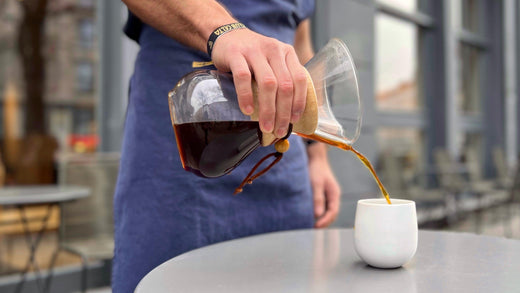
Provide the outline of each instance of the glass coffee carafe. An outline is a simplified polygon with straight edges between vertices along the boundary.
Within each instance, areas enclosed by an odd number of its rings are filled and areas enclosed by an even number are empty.
[[[213,70],[199,70],[190,73],[183,77],[169,94],[169,105],[172,122],[181,159],[184,169],[204,177],[217,177],[227,174],[243,161],[251,152],[260,147],[272,144],[278,141],[272,134],[261,133],[256,113],[250,116],[243,114],[240,110],[234,85],[232,75]],[[308,72],[307,106],[299,122],[292,125],[292,132],[300,136],[321,141],[337,146],[349,146],[359,137],[361,122],[361,108],[356,71],[352,57],[346,45],[338,39],[331,39],[305,66]],[[253,81],[253,92],[256,93],[257,87]]]

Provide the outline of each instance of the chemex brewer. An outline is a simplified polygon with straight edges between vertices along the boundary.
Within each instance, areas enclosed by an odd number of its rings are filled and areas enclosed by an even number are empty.
[[[212,70],[198,70],[185,75],[168,95],[170,114],[182,163],[184,169],[200,176],[209,178],[222,176],[230,172],[257,148],[275,143],[276,152],[263,158],[246,177],[235,193],[241,192],[244,184],[250,184],[282,158],[282,154],[289,148],[287,139],[279,139],[269,133],[262,133],[259,126],[257,107],[252,115],[246,115],[241,112],[231,74]],[[306,107],[301,119],[292,125],[286,138],[293,132],[300,136],[329,144],[355,153],[373,175],[388,203],[390,199],[369,161],[351,146],[359,136],[361,123],[361,104],[355,66],[351,55],[346,45],[340,39],[332,39],[305,65],[308,75],[307,100]],[[276,159],[265,168],[254,174],[258,166],[271,156]],[[252,84],[254,98],[256,105],[258,88],[254,80]]]

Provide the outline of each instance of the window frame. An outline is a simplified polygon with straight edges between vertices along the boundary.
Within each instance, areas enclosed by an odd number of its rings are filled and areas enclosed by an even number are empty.
[[[378,105],[374,104],[377,115],[377,124],[379,129],[385,127],[392,128],[413,129],[419,131],[423,140],[423,148],[420,152],[421,156],[417,164],[421,166],[427,167],[429,161],[429,154],[431,137],[428,132],[429,127],[430,115],[428,109],[432,93],[427,90],[435,87],[434,82],[440,74],[436,72],[432,73],[424,69],[431,65],[432,59],[425,56],[434,56],[434,49],[431,42],[436,40],[439,33],[439,22],[432,13],[439,7],[439,1],[423,0],[418,0],[418,6],[416,11],[412,12],[403,10],[388,4],[381,3],[376,0],[375,4],[376,10],[376,14],[382,13],[402,21],[416,25],[417,29],[417,58],[418,70],[417,74],[418,90],[419,99],[423,106],[417,111],[388,111],[376,109]],[[374,65],[377,71],[377,65]]]
[[[418,53],[418,73],[417,80],[420,88],[418,90],[419,99],[422,100],[424,106],[418,111],[409,112],[377,110],[377,104],[376,106],[376,110],[378,114],[378,124],[388,126],[411,126],[424,128],[427,125],[424,113],[426,106],[424,92],[424,67],[422,62],[426,47],[423,43],[425,39],[421,36],[428,30],[434,29],[436,26],[436,22],[433,17],[419,10],[412,12],[405,11],[385,3],[380,3],[376,1],[376,14],[382,13],[402,21],[416,25],[418,30],[418,37],[417,41]],[[422,7],[421,2],[425,2],[425,0],[420,0],[418,9]]]
[[[75,67],[75,79],[76,81],[75,90],[78,95],[89,94],[95,94],[95,66],[91,60],[87,60],[81,59],[76,62]],[[82,83],[86,80],[81,80],[84,78],[88,78],[88,88],[82,88],[87,83]],[[91,75],[91,76],[81,75],[87,72]],[[88,70],[83,72],[82,70]]]
[[[520,3],[516,2],[516,15],[515,13],[516,23],[515,27],[516,29],[516,84],[517,88],[516,95],[516,122],[514,126],[517,129],[511,130],[516,136],[516,147],[510,150],[509,157],[509,161],[510,165],[514,165],[514,163],[520,164],[518,161],[520,158]]]
[[[82,50],[92,50],[94,47],[94,40],[96,31],[95,24],[92,19],[84,18],[79,18],[77,22],[77,31],[79,47]],[[90,25],[90,34],[89,36],[85,35],[86,31],[84,31],[84,27],[86,24]]]
[[[418,70],[420,87],[419,92],[424,106],[422,111],[415,113],[404,112],[393,114],[377,110],[378,126],[421,128],[424,132],[427,161],[427,165],[432,164],[434,149],[445,148],[454,156],[462,154],[456,141],[459,135],[467,133],[478,133],[483,137],[482,154],[482,161],[487,173],[492,169],[491,154],[493,146],[503,144],[505,138],[503,120],[504,109],[503,98],[504,94],[503,51],[502,4],[492,0],[478,0],[480,22],[478,32],[473,32],[463,27],[462,18],[461,1],[446,0],[440,1],[418,0],[419,7],[416,12],[404,11],[390,5],[376,2],[376,13],[384,13],[415,24],[419,27],[419,66]],[[458,53],[462,45],[476,48],[479,52],[480,110],[476,113],[462,113],[457,106],[460,82]]]
[[[503,67],[504,59],[502,16],[502,1],[484,0],[478,0],[479,10],[480,27],[479,32],[472,32],[463,27],[461,0],[455,2],[445,0],[443,21],[446,33],[444,37],[446,58],[444,60],[446,69],[445,73],[446,81],[446,109],[447,114],[446,137],[446,147],[454,157],[459,157],[463,151],[457,141],[457,136],[474,133],[481,135],[482,141],[480,159],[480,166],[487,176],[493,174],[492,149],[498,145],[503,145],[504,139],[504,76]],[[457,106],[459,86],[462,81],[458,74],[460,65],[457,59],[457,53],[462,45],[477,49],[479,53],[480,79],[480,110],[478,114],[461,112]]]
[[[456,32],[457,46],[456,51],[460,52],[463,45],[478,51],[479,57],[478,63],[479,69],[480,90],[481,94],[478,103],[480,103],[480,113],[477,114],[471,113],[458,112],[460,116],[460,127],[465,130],[483,129],[483,118],[485,109],[486,93],[486,74],[488,65],[490,58],[490,52],[492,45],[489,38],[489,31],[487,28],[489,21],[488,17],[486,13],[485,4],[486,0],[476,0],[479,8],[479,18],[481,22],[478,24],[480,32],[472,32],[463,27],[463,23],[462,7],[459,7],[460,14],[458,16],[458,29]],[[456,95],[455,99],[457,103],[459,98]],[[458,3],[462,4],[463,0],[459,0]],[[458,84],[462,82],[461,80],[457,80]],[[457,111],[459,110],[457,106]]]

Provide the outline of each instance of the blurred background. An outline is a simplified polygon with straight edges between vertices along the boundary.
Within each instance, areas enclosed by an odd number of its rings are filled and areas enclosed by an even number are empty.
[[[353,54],[358,71],[363,108],[363,127],[356,148],[371,160],[392,198],[413,198],[417,203],[420,228],[461,231],[520,239],[520,205],[518,165],[520,133],[520,2],[512,0],[319,0],[313,19],[313,35],[315,50],[320,49],[332,36],[344,40]],[[37,292],[48,284],[51,292],[76,292],[87,286],[94,292],[108,292],[113,243],[112,198],[118,167],[129,80],[138,46],[123,35],[122,28],[128,14],[121,1],[86,0],[0,0],[0,292]],[[330,148],[330,159],[343,191],[341,213],[334,227],[353,227],[356,204],[357,199],[379,196],[377,186],[367,170],[353,154]],[[41,185],[60,187],[73,186],[88,188],[88,197],[37,204],[2,200],[1,191]],[[52,197],[42,188],[30,189],[39,199]],[[52,283],[44,278],[53,267]],[[20,274],[27,270],[22,287]]]

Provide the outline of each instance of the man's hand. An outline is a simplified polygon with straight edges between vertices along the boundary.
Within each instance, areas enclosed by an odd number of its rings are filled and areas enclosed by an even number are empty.
[[[260,128],[263,132],[272,133],[279,138],[283,137],[287,134],[289,123],[294,123],[299,120],[305,107],[307,87],[307,79],[305,69],[300,63],[293,47],[278,40],[260,35],[248,29],[241,29],[229,32],[219,37],[215,42],[212,53],[212,59],[215,65],[219,70],[232,72],[240,107],[243,113],[247,115],[251,114],[254,108],[251,81],[254,76],[259,87],[258,108]]]
[[[297,122],[302,114],[306,104],[306,73],[293,47],[275,39],[263,36],[248,29],[240,29],[228,32],[222,35],[215,40],[212,51],[212,59],[215,65],[219,70],[232,72],[237,92],[240,108],[246,114],[251,114],[254,110],[251,82],[253,75],[259,87],[258,108],[260,127],[263,132],[272,133],[279,138],[285,136],[290,122]],[[143,21],[183,44],[204,52],[209,37],[214,29],[226,24],[237,22],[218,1],[194,0],[178,0],[174,1],[160,0],[123,0],[130,10],[138,16]],[[301,23],[296,33],[295,44],[299,44],[302,39],[310,46],[310,38],[308,20]],[[302,33],[306,38],[298,37]],[[312,50],[306,54],[312,56]]]
[[[329,226],[337,217],[339,213],[341,192],[340,187],[331,170],[327,157],[325,144],[320,143],[316,143],[308,147],[309,163],[309,172],[313,193],[314,204],[315,226],[317,228],[323,228]]]

